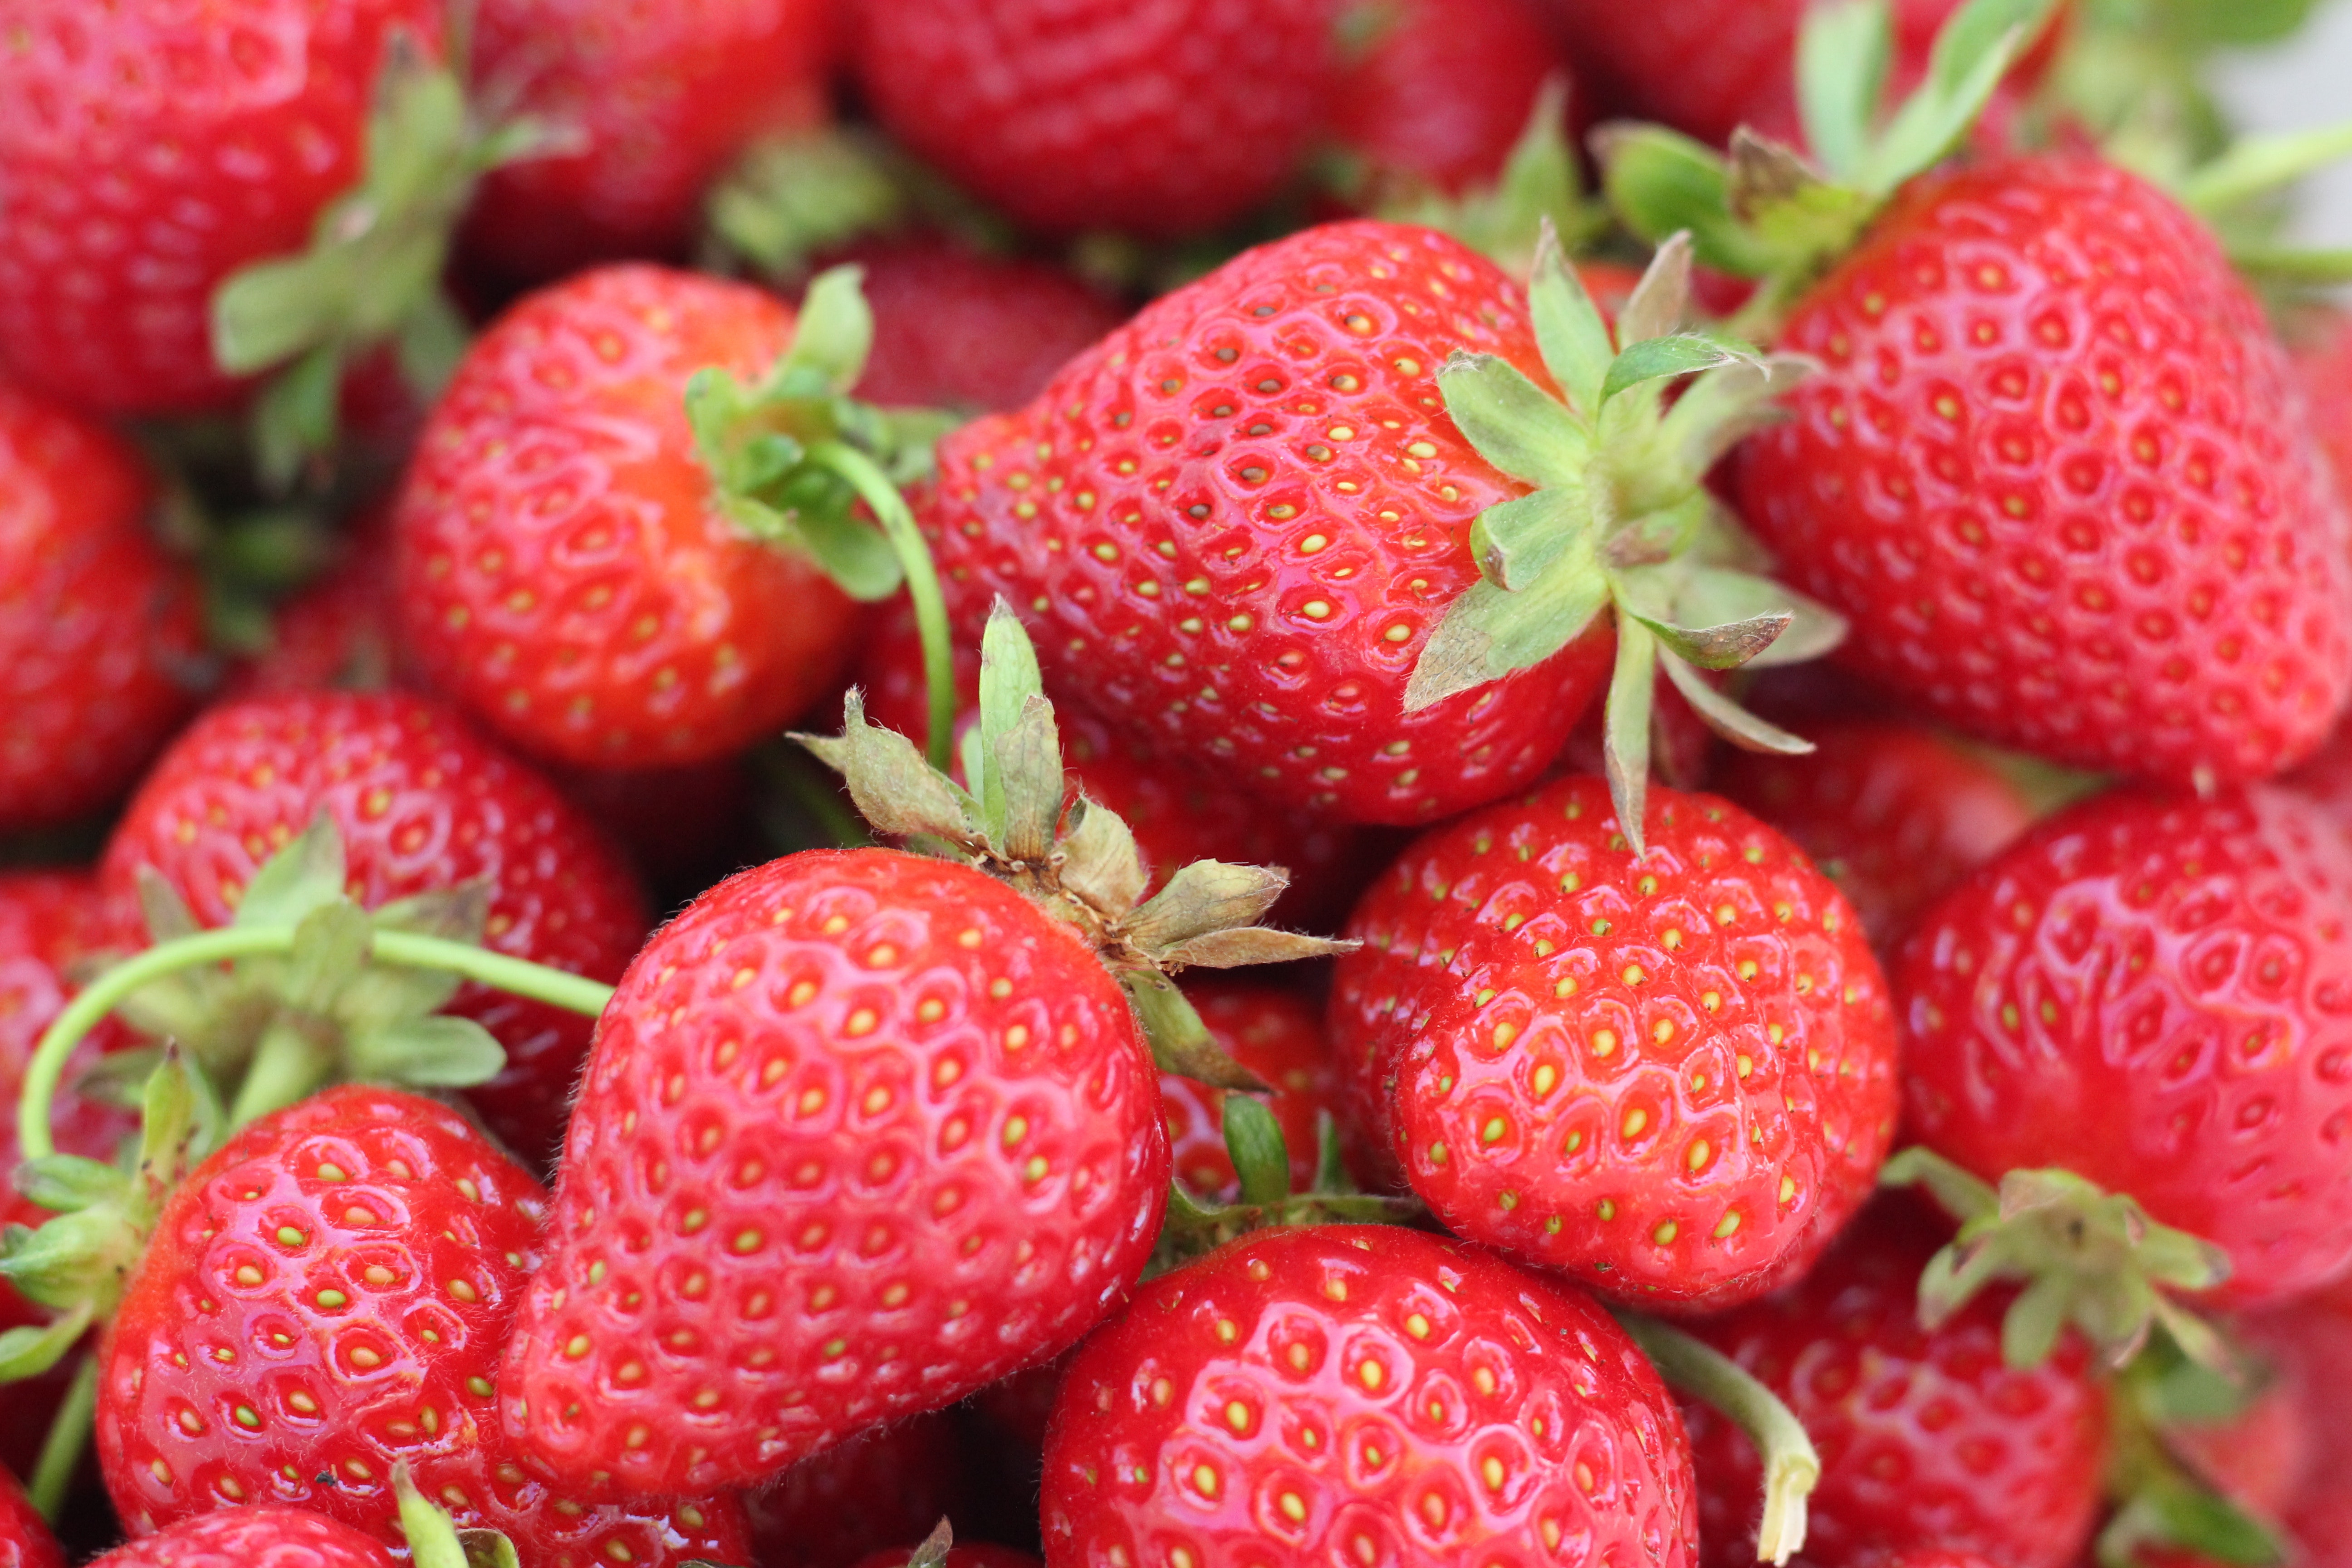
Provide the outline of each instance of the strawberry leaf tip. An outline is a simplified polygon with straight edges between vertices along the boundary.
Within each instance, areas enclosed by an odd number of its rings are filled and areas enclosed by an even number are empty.
[[[1486,459],[1535,489],[1489,509],[1474,522],[1470,542],[1482,578],[1451,605],[1418,659],[1404,697],[1414,711],[1549,658],[1613,606],[1619,649],[1609,700],[1609,768],[1622,821],[1642,822],[1654,675],[1662,668],[1709,724],[1739,746],[1803,752],[1810,746],[1745,712],[1694,673],[1817,656],[1839,640],[1844,623],[1821,605],[1743,569],[1756,552],[1704,485],[1706,470],[1739,438],[1773,416],[1772,399],[1811,367],[1793,356],[1768,356],[1742,342],[1688,327],[1694,239],[1686,233],[1666,238],[1612,331],[1547,226],[1538,246],[1528,295],[1539,351],[1559,396],[1495,355],[1455,354],[1438,374],[1448,415]],[[1683,393],[1669,407],[1664,391],[1677,382]]]
[[[2172,1299],[2171,1292],[2210,1290],[2230,1278],[2229,1254],[2210,1241],[2158,1223],[2128,1194],[2109,1194],[2074,1173],[2060,1169],[2009,1171],[1997,1187],[1930,1151],[1917,1146],[1897,1153],[1882,1171],[1881,1183],[1892,1186],[1922,1185],[1961,1226],[1956,1238],[1931,1260],[1920,1281],[1921,1321],[1933,1328],[1998,1280],[2023,1285],[2003,1321],[2003,1354],[2012,1367],[2032,1367],[2046,1360],[2069,1325],[2077,1330],[2113,1366],[2129,1365],[2158,1328],[2193,1362],[2218,1368],[2230,1364],[2229,1350],[2212,1328]]]
[[[1570,89],[1566,78],[1554,75],[1539,88],[1526,123],[1493,183],[1453,196],[1426,184],[1389,183],[1366,193],[1364,172],[1359,165],[1336,183],[1341,195],[1386,220],[1439,229],[1486,255],[1517,277],[1527,277],[1545,221],[1558,227],[1570,251],[1580,251],[1601,238],[1610,226],[1606,208],[1585,192],[1575,152],[1567,134]]]
[[[405,1460],[396,1461],[392,1474],[400,1525],[415,1568],[519,1568],[519,1556],[511,1541],[503,1532],[489,1529],[457,1530],[448,1515],[416,1489]]]

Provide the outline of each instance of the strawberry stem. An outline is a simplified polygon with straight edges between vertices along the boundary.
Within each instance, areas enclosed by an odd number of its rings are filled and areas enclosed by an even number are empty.
[[[206,930],[158,944],[106,971],[69,1003],[45,1032],[26,1068],[18,1110],[18,1132],[24,1160],[44,1159],[56,1152],[50,1127],[51,1105],[71,1051],[90,1028],[141,987],[181,971],[247,957],[292,952],[298,927],[291,924]],[[600,1015],[614,988],[600,982],[448,939],[411,932],[378,930],[371,937],[372,957],[391,965],[446,971],[510,994],[590,1016]]]
[[[1763,1459],[1766,1493],[1757,1544],[1757,1561],[1784,1565],[1803,1546],[1807,1531],[1807,1500],[1822,1477],[1822,1463],[1808,1434],[1784,1402],[1761,1382],[1724,1354],[1683,1331],[1638,1314],[1618,1313],[1618,1321],[1672,1388],[1711,1407],[1743,1430]]]
[[[929,764],[942,774],[950,772],[956,702],[950,634],[940,581],[929,551],[898,489],[869,456],[841,441],[823,440],[809,446],[808,460],[827,468],[849,483],[874,515],[903,572],[915,615],[923,653],[929,709],[925,751]]]
[[[99,1393],[99,1364],[95,1352],[85,1352],[79,1358],[65,1394],[52,1420],[27,1487],[27,1497],[45,1519],[55,1524],[92,1428]]]
[[[242,1078],[229,1112],[229,1127],[239,1128],[267,1113],[298,1102],[326,1083],[334,1072],[336,1053],[312,1037],[298,1022],[281,1017],[266,1028]]]

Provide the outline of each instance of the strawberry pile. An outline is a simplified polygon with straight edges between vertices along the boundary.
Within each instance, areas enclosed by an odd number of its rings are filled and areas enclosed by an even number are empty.
[[[2168,0],[0,0],[0,1419],[1,1568],[2352,1568],[2352,354],[2351,260],[2285,238],[2294,184],[2352,148],[2346,131],[2235,139],[2203,84],[2213,47],[2290,35],[2307,5]]]

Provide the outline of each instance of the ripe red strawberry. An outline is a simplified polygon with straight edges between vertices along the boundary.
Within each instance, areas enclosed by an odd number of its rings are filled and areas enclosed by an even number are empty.
[[[2064,763],[2177,783],[2263,777],[2315,748],[2352,689],[2352,588],[2341,514],[2316,465],[2297,388],[2259,307],[2209,233],[2153,185],[2085,155],[1994,160],[1906,184],[1858,247],[1796,305],[1780,342],[1825,367],[1791,395],[1792,419],[1751,439],[1738,472],[1742,511],[1798,583],[1853,617],[1842,657],[1944,721]]]
[[[842,256],[864,268],[863,289],[875,318],[874,353],[857,388],[862,398],[883,405],[942,407],[991,411],[1015,408],[1034,396],[1069,359],[1119,325],[1126,312],[1066,271],[1038,262],[985,257],[942,239],[917,238],[861,244]]]
[[[1242,8],[1203,0],[1157,0],[1139,8],[1125,0],[1004,0],[982,7],[958,0],[861,0],[855,45],[860,80],[877,117],[892,134],[960,184],[1025,225],[1059,233],[1108,228],[1167,238],[1213,228],[1272,196],[1297,163],[1332,99],[1339,67],[1335,0],[1267,0]]]
[[[1988,1298],[1931,1331],[1917,1321],[1917,1279],[1950,1231],[1910,1199],[1879,1199],[1798,1285],[1692,1329],[1784,1398],[1818,1447],[1823,1474],[1810,1498],[1805,1561],[1823,1568],[1853,1568],[1929,1549],[1967,1551],[2003,1568],[2068,1568],[2084,1545],[2100,1512],[2108,1415],[2086,1343],[2073,1335],[2039,1368],[2014,1371],[2002,1363],[2000,1313]],[[1711,1409],[1684,1401],[1697,1476],[1706,1562],[1725,1568],[1755,1561],[1753,1512],[1760,1469],[1749,1441]]]
[[[0,829],[16,829],[89,815],[117,798],[193,705],[204,647],[194,574],[166,555],[146,527],[159,488],[134,449],[100,426],[0,378]]]
[[[2255,785],[2205,801],[2120,790],[2053,817],[1933,909],[1907,941],[1895,971],[1904,1016],[1907,1126],[1920,1142],[1990,1184],[2014,1171],[2061,1168],[2139,1204],[2146,1218],[2116,1215],[2088,1194],[2045,1194],[2049,1243],[2022,1264],[2082,1257],[2091,1289],[2111,1290],[2138,1248],[2158,1283],[2195,1288],[2226,1270],[2225,1300],[2256,1303],[2310,1290],[2352,1263],[2352,1186],[2339,1152],[2352,1117],[2352,843],[2296,792]],[[2222,1258],[2165,1242],[2179,1266],[2159,1273],[2148,1221],[2204,1238]],[[2148,1321],[2145,1299],[2102,1336],[2128,1350]],[[1972,1279],[2000,1255],[1991,1237]]]
[[[476,12],[475,73],[488,93],[513,98],[519,109],[568,128],[582,144],[499,170],[485,180],[468,222],[467,247],[511,275],[546,279],[595,261],[628,257],[682,258],[694,236],[704,188],[754,135],[814,124],[825,115],[824,76],[835,46],[835,0],[764,0],[750,5],[695,0],[648,6],[624,0],[487,0]]]
[[[397,1568],[397,1560],[380,1542],[320,1512],[297,1508],[265,1506],[235,1509],[185,1520],[172,1529],[120,1545],[93,1560],[91,1568]]]
[[[1719,791],[1790,837],[1834,880],[1854,907],[1873,942],[1883,949],[1904,934],[1925,909],[2024,832],[2032,823],[2032,807],[2014,783],[1990,764],[1928,730],[1899,723],[1864,720],[1807,723],[1803,730],[1817,750],[1803,759],[1740,754],[1717,773]]]
[[[2313,331],[2294,343],[2296,370],[2310,405],[2312,428],[2335,472],[2339,494],[2352,493],[2352,315],[2330,313],[2323,317]]]
[[[1262,982],[1244,980],[1195,983],[1187,990],[1220,1048],[1276,1089],[1265,1101],[1285,1137],[1293,1193],[1307,1193],[1317,1184],[1321,1118],[1337,1113],[1340,1089],[1318,1010],[1297,993]],[[1175,1176],[1201,1197],[1228,1204],[1239,1200],[1240,1186],[1223,1135],[1223,1094],[1191,1078],[1163,1072],[1160,1089]]]
[[[1346,152],[1364,161],[1375,180],[1455,195],[1496,178],[1512,152],[1548,79],[1565,77],[1567,65],[1526,0],[1398,0],[1376,15],[1379,30],[1360,57],[1350,63],[1334,98],[1329,131]]]
[[[772,1488],[747,1495],[745,1508],[751,1523],[752,1557],[760,1568],[845,1568],[894,1542],[920,1538],[944,1517],[961,1515],[969,1491],[958,1436],[948,1413],[932,1413],[874,1430],[793,1465]]]
[[[140,6],[94,11],[71,0],[11,0],[0,8],[0,34],[13,42],[0,57],[0,357],[29,382],[81,406],[110,412],[177,412],[216,405],[234,395],[237,384],[215,364],[210,312],[215,289],[246,264],[306,248],[320,209],[361,178],[366,125],[381,65],[395,34],[427,53],[438,46],[440,5],[424,0],[239,0],[228,10]]]
[[[65,1554],[47,1524],[8,1470],[0,1469],[0,1568],[66,1568]],[[994,1568],[989,1564],[976,1563],[973,1568]]]
[[[1339,1563],[1546,1563],[1563,1557],[1670,1568],[1697,1561],[1697,1521],[1687,1445],[1671,1401],[1643,1353],[1591,1299],[1456,1243],[1387,1227],[1327,1226],[1260,1231],[1151,1283],[1077,1355],[1048,1436],[1042,1512],[1051,1565],[1187,1561],[1211,1568],[1244,1562],[1276,1568]]]
[[[292,693],[215,709],[190,729],[157,765],[115,829],[102,868],[110,890],[127,899],[142,865],[154,868],[205,925],[227,924],[256,870],[325,811],[341,831],[352,893],[364,907],[482,879],[489,893],[483,942],[492,949],[601,980],[617,978],[647,925],[642,897],[619,857],[599,831],[542,779],[491,747],[447,708],[408,693]],[[508,1049],[507,1068],[468,1094],[494,1128],[528,1159],[541,1158],[560,1138],[566,1095],[588,1043],[589,1019],[469,985],[454,1008],[487,1026]]]
[[[690,425],[685,397],[688,377],[712,365],[758,380],[793,341],[795,315],[771,296],[740,284],[644,266],[620,266],[582,274],[526,299],[477,342],[430,421],[395,513],[402,632],[427,678],[525,752],[586,766],[624,768],[692,763],[732,752],[778,731],[831,685],[846,656],[856,609],[808,554],[753,537],[728,502]]]
[[[2253,1317],[2241,1325],[2241,1340],[2263,1360],[2274,1397],[2292,1405],[2304,1427],[2303,1464],[2281,1479],[2282,1499],[2275,1514],[2300,1563],[2317,1568],[2342,1568],[2352,1562],[2352,1490],[2344,1484],[2340,1459],[2352,1437],[2352,1409],[2344,1394],[2352,1384],[2352,1289],[2341,1281],[2311,1300]]]
[[[1365,945],[1339,960],[1330,1012],[1333,1050],[1369,1122],[1394,1151],[1414,1189],[1455,1233],[1573,1277],[1615,1298],[1680,1311],[1728,1306],[1761,1294],[1803,1270],[1869,1194],[1895,1124],[1895,1027],[1885,984],[1852,906],[1790,842],[1736,807],[1709,796],[1652,791],[1646,855],[1631,854],[1601,780],[1572,776],[1426,835],[1364,896],[1345,931]]]
[[[503,1531],[528,1561],[565,1568],[613,1563],[675,1564],[696,1559],[740,1562],[747,1536],[732,1499],[583,1510],[517,1468],[499,1444],[491,1379],[540,1241],[546,1192],[459,1115],[414,1094],[346,1085],[255,1122],[196,1169],[168,1202],[142,1265],[126,1290],[105,1347],[96,1434],[108,1489],[128,1529],[143,1535],[199,1514],[260,1502],[310,1507],[394,1545],[401,1544],[393,1468],[404,1460],[419,1490],[465,1525]]]

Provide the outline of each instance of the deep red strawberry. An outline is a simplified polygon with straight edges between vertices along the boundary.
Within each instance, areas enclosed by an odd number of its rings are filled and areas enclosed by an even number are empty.
[[[214,1510],[266,1502],[314,1508],[394,1546],[401,1542],[392,1470],[404,1461],[419,1489],[459,1522],[504,1531],[529,1561],[576,1568],[597,1563],[677,1563],[699,1558],[739,1562],[747,1539],[732,1500],[689,1500],[651,1509],[580,1508],[516,1468],[499,1444],[491,1378],[538,1248],[548,1196],[536,1182],[455,1112],[403,1091],[347,1085],[256,1122],[200,1165],[167,1205],[146,1256],[125,1294],[106,1345],[96,1436],[109,1490],[129,1529],[141,1535]]]
[[[2352,844],[2303,795],[2261,785],[2200,800],[2119,790],[2054,816],[1933,909],[1908,940],[1895,970],[1906,1041],[1906,1102],[1911,1135],[1989,1184],[2013,1171],[2063,1168],[2141,1205],[2148,1218],[2219,1246],[2228,1299],[2252,1303],[2309,1291],[2352,1263],[2352,1185],[2340,1153],[2352,1117]],[[2084,1199],[2047,1206],[2053,1226],[2088,1219],[2126,1263],[2147,1224],[2125,1237]],[[2124,1349],[2147,1324],[2146,1304],[2115,1326]],[[2099,1267],[2096,1249],[2063,1242]]]
[[[483,941],[489,948],[604,981],[617,977],[647,926],[641,893],[606,838],[546,782],[483,741],[461,718],[437,703],[405,693],[294,693],[216,708],[188,731],[152,773],[114,831],[102,868],[110,890],[130,897],[141,866],[154,867],[204,925],[226,924],[259,867],[325,812],[342,835],[352,892],[364,907],[483,879],[489,895]],[[455,1005],[492,1030],[508,1050],[506,1068],[469,1094],[494,1127],[528,1158],[540,1158],[559,1141],[566,1095],[588,1043],[589,1021],[535,1003],[469,987]]]
[[[752,1560],[761,1568],[846,1568],[895,1542],[919,1539],[944,1518],[961,1514],[969,1491],[957,1434],[948,1414],[935,1413],[898,1423],[849,1440],[792,1467],[774,1486],[747,1496],[746,1510],[751,1527]],[[908,1549],[893,1568],[903,1568]]]
[[[0,828],[16,829],[88,815],[116,800],[194,704],[204,646],[194,574],[169,557],[148,531],[148,511],[158,503],[158,485],[135,450],[104,427],[0,377]]]
[[[1895,1128],[1895,1036],[1885,984],[1851,905],[1792,844],[1736,807],[1709,796],[1652,791],[1646,855],[1631,854],[1601,780],[1575,776],[1465,817],[1419,840],[1360,901],[1345,931],[1365,945],[1339,961],[1330,1013],[1333,1048],[1352,1096],[1435,1214],[1456,1232],[1643,1305],[1689,1310],[1750,1300],[1802,1271],[1868,1195]]]
[[[1292,1192],[1306,1193],[1317,1184],[1321,1121],[1339,1110],[1339,1086],[1318,1008],[1296,991],[1246,980],[1195,983],[1186,988],[1218,1046],[1230,1057],[1267,1082],[1276,1091],[1265,1100],[1283,1135],[1288,1155]],[[1239,1197],[1239,1183],[1223,1137],[1223,1094],[1186,1076],[1164,1073],[1160,1091],[1175,1176],[1201,1197],[1231,1204]]]
[[[2029,828],[2034,813],[2016,784],[1990,764],[1927,729],[1864,720],[1807,723],[1803,730],[1817,750],[1804,759],[1738,754],[1716,774],[1716,787],[1790,837],[1834,880],[1854,907],[1872,940],[1882,948],[1901,937],[1925,909]]]
[[[263,1506],[236,1509],[189,1519],[166,1531],[120,1545],[93,1560],[92,1568],[251,1568],[262,1563],[272,1568],[397,1568],[397,1560],[380,1542],[320,1512],[299,1508]]]
[[[526,300],[477,342],[430,422],[395,513],[402,630],[428,679],[521,750],[581,765],[622,768],[683,763],[730,753],[776,731],[828,688],[847,657],[856,608],[807,553],[754,538],[728,506],[689,422],[684,393],[694,372],[714,366],[758,380],[793,342],[794,313],[768,295],[740,284],[639,265],[583,273]]]
[[[1387,1227],[1306,1227],[1259,1232],[1151,1283],[1079,1352],[1049,1431],[1043,1505],[1047,1562],[1055,1568],[1158,1558],[1218,1568],[1245,1562],[1277,1568],[1340,1562],[1542,1563],[1569,1549],[1592,1560],[1668,1568],[1696,1562],[1698,1524],[1686,1441],[1671,1400],[1640,1351],[1591,1299],[1456,1243]]]
[[[1027,1552],[1003,1546],[959,1543],[950,1547],[939,1560],[938,1568],[1041,1568],[1040,1560]],[[910,1546],[877,1552],[856,1563],[853,1568],[907,1568],[919,1548]]]
[[[1374,14],[1379,30],[1360,57],[1351,62],[1335,95],[1329,130],[1345,151],[1364,162],[1374,181],[1455,194],[1496,178],[1515,146],[1549,78],[1565,79],[1567,66],[1526,0],[1401,0]]]
[[[546,279],[595,261],[630,257],[682,258],[694,237],[704,188],[754,135],[814,124],[825,115],[824,76],[835,46],[835,0],[761,0],[750,5],[698,0],[646,6],[625,0],[488,0],[476,12],[475,72],[485,90],[566,128],[582,144],[500,170],[483,182],[465,236],[468,248],[514,276]]]
[[[2352,1289],[2341,1281],[2309,1300],[2259,1315],[2241,1324],[2242,1339],[2264,1363],[2273,1396],[2292,1405],[2304,1428],[2302,1464],[2278,1480],[2283,1495],[2275,1514],[2299,1562],[2318,1568],[2342,1568],[2352,1562],[2352,1489],[2345,1486],[2339,1461],[2352,1435],[2352,1408],[2343,1395],[2352,1384]]]
[[[1785,1398],[1815,1443],[1824,1468],[1810,1500],[1804,1560],[1823,1568],[1858,1568],[1927,1549],[1965,1551],[2005,1568],[2063,1568],[2075,1562],[2099,1515],[2108,1416],[2086,1343],[2073,1336],[2040,1368],[2014,1371],[2002,1363],[2000,1313],[1988,1298],[1931,1331],[1919,1326],[1916,1299],[1920,1271],[1950,1232],[1908,1198],[1879,1199],[1800,1284],[1692,1330]],[[1683,1403],[1697,1471],[1705,1560],[1722,1568],[1755,1561],[1753,1511],[1760,1468],[1748,1439],[1705,1405]]]
[[[1204,0],[1005,0],[982,7],[954,0],[861,0],[855,51],[861,83],[877,116],[891,133],[959,183],[1025,225],[1059,233],[1109,228],[1164,238],[1194,234],[1240,216],[1271,195],[1293,171],[1328,108],[1339,73],[1335,0],[1271,0],[1240,8]]]
[[[66,1568],[66,1555],[47,1523],[23,1491],[12,1473],[0,1468],[0,1568]],[[991,1568],[977,1563],[974,1568]]]
[[[2059,761],[2176,783],[2263,777],[2312,752],[2352,690],[2352,591],[2341,514],[2319,470],[2286,356],[2210,234],[2155,186],[2084,155],[1996,160],[1910,183],[1847,258],[1797,304],[1780,341],[1824,366],[1790,397],[1794,417],[1748,442],[1738,476],[1743,511],[1793,579],[1853,617],[1842,657],[1944,721]]]

